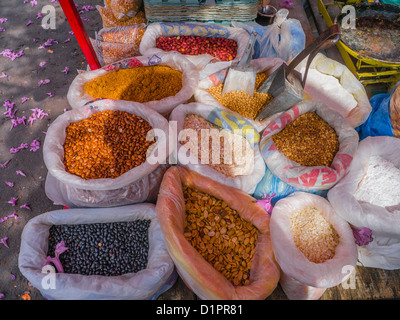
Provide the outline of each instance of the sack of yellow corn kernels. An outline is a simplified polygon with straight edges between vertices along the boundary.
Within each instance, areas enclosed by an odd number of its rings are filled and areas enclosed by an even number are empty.
[[[281,114],[266,127],[262,134],[260,149],[267,166],[273,175],[292,186],[305,190],[328,190],[341,180],[347,173],[358,146],[359,138],[358,134],[347,120],[321,102],[311,100],[302,102]]]
[[[213,105],[217,105],[218,107],[233,111],[243,117],[260,132],[276,117],[281,113],[278,113],[260,121],[255,119],[267,103],[273,99],[271,95],[266,93],[258,93],[257,90],[273,71],[275,71],[284,61],[279,58],[259,58],[251,61],[251,66],[255,69],[257,73],[255,89],[255,94],[251,96],[241,91],[234,91],[222,94],[223,86],[224,82],[229,71],[229,68],[223,69],[208,76],[203,78],[200,76],[200,81],[198,86],[195,91],[194,96],[196,102]]]
[[[140,44],[140,54],[150,56],[154,54],[158,55],[164,52],[174,52],[180,56],[188,59],[200,70],[204,73],[209,74],[213,73],[221,69],[229,67],[231,64],[239,61],[243,55],[249,39],[248,33],[243,28],[235,28],[211,23],[193,22],[161,22],[149,24]]]
[[[110,99],[122,101],[128,101],[133,104],[140,102],[145,107],[166,116],[178,105],[186,102],[191,98],[198,83],[199,75],[198,71],[194,65],[188,60],[173,54],[164,53],[160,55],[131,57],[103,67],[99,69],[85,72],[78,74],[72,82],[68,91],[67,96],[68,101],[73,109],[78,108],[99,99]]]
[[[231,186],[252,194],[265,173],[265,164],[259,150],[259,134],[245,119],[230,111],[209,105],[197,103],[181,104],[174,109],[169,118],[169,123],[175,125],[178,133],[176,151],[177,163],[223,184]]]
[[[348,120],[352,127],[356,128],[364,123],[370,115],[372,108],[368,96],[364,87],[351,72],[346,66],[334,60],[328,58],[319,52],[312,61],[310,65],[304,89],[305,93],[305,100],[315,100],[323,102],[329,107],[336,111],[346,119]],[[296,67],[296,70],[304,74],[306,61],[306,59]]]
[[[43,158],[48,171],[45,187],[45,191],[48,198],[58,205],[63,205],[70,208],[83,207],[112,207],[143,202],[155,202],[163,175],[169,166],[168,162],[169,150],[173,151],[167,144],[169,127],[168,122],[163,116],[152,110],[144,108],[140,103],[131,104],[124,101],[100,100],[86,106],[68,111],[58,116],[48,129],[43,148]],[[154,130],[161,130],[165,134],[154,139]],[[149,161],[153,156],[157,156],[157,161]]]
[[[136,25],[106,28],[102,28],[96,35],[95,39],[90,38],[92,45],[101,65],[104,66],[128,58],[138,56],[140,55],[139,48],[141,40],[146,28],[146,24],[138,24]]]
[[[278,201],[272,210],[270,227],[272,243],[275,256],[281,270],[280,285],[289,299],[298,300],[315,300],[320,298],[326,289],[340,284],[348,279],[355,267],[357,260],[357,249],[352,230],[349,224],[335,212],[329,202],[320,196],[304,192],[296,192]]]
[[[336,213],[351,224],[359,238],[357,242],[359,255],[359,262],[361,266],[391,270],[400,268],[400,156],[400,139],[388,136],[379,136],[364,138],[360,143],[348,173],[343,179],[328,192],[328,199]]]
[[[270,216],[253,198],[241,190],[227,186],[182,167],[174,166],[165,173],[156,206],[157,215],[160,222],[170,255],[174,262],[178,273],[185,283],[201,300],[248,300],[265,299],[271,294],[278,284],[280,271],[273,254],[270,236]]]

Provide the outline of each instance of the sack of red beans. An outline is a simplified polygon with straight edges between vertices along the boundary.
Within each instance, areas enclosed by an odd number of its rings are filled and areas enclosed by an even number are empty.
[[[112,207],[144,202],[155,202],[163,175],[168,167],[168,122],[163,116],[139,103],[133,104],[125,101],[105,100],[99,100],[84,107],[67,111],[59,116],[48,128],[43,150],[43,158],[48,171],[45,187],[46,196],[56,204],[70,207]],[[156,140],[153,133],[158,130],[165,133]]]
[[[233,62],[238,62],[243,55],[249,39],[248,33],[243,29],[224,26],[210,23],[190,22],[162,22],[160,23],[154,23],[148,26],[143,36],[139,49],[141,54],[149,56],[165,52],[175,52],[191,61],[198,69],[203,71],[206,75],[211,74],[221,69],[229,67]]]
[[[57,210],[44,213],[32,218],[25,226],[22,234],[18,265],[22,274],[48,300],[152,300],[173,286],[177,278],[173,262],[168,253],[154,204],[144,203],[113,208],[96,208]]]

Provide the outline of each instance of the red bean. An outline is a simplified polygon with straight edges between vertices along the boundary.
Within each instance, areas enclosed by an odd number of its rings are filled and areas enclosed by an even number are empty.
[[[200,37],[196,36],[161,36],[156,41],[156,47],[165,51],[177,51],[185,55],[194,55],[209,54],[222,61],[231,61],[237,56],[237,42],[231,39],[223,38]]]

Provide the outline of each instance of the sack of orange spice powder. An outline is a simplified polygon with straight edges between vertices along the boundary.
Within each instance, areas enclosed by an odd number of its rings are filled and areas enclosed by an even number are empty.
[[[165,174],[161,185],[156,207],[157,215],[161,225],[169,253],[175,264],[178,273],[186,284],[201,300],[254,300],[267,298],[277,286],[279,279],[279,269],[273,254],[270,235],[270,216],[253,198],[241,190],[221,184],[190,170],[177,166],[173,166]],[[196,212],[203,217],[197,223],[192,220]],[[199,206],[207,207],[207,210],[198,210]],[[195,230],[199,225],[201,230]]]
[[[73,109],[81,107],[89,103],[99,99],[110,99],[127,101],[132,104],[139,102],[146,108],[152,109],[166,117],[178,104],[185,103],[191,98],[198,83],[199,77],[199,73],[195,66],[188,60],[172,53],[166,53],[149,56],[140,56],[128,58],[103,67],[99,69],[85,72],[78,74],[72,82],[68,91],[67,96],[68,101]],[[154,66],[155,67],[159,66],[171,69],[168,74],[165,70],[165,79],[161,78],[156,84],[156,80],[145,76],[151,72],[143,69]],[[101,82],[98,85],[97,96],[93,97],[86,92],[85,85],[94,80]],[[125,96],[130,92],[135,92],[140,95],[143,101],[137,101],[128,100]],[[137,68],[135,79],[128,76],[124,76],[128,71]],[[116,78],[106,81],[100,81],[102,77],[111,75],[112,73]],[[181,72],[181,80],[177,79],[173,83],[170,78],[173,78],[169,73],[174,73],[178,79]],[[135,81],[135,85],[131,84]],[[135,99],[135,95],[131,98]]]

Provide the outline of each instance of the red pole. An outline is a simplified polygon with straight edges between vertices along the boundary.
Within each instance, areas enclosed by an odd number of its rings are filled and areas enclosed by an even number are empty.
[[[75,36],[82,51],[85,56],[91,70],[95,70],[101,68],[101,66],[83,24],[75,5],[73,0],[58,0],[70,25]]]

